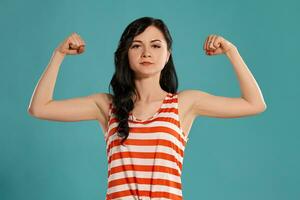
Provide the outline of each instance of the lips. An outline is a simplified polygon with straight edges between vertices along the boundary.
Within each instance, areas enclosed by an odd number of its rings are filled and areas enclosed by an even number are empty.
[[[150,62],[144,61],[146,62],[142,62],[139,64],[152,64],[154,63]]]

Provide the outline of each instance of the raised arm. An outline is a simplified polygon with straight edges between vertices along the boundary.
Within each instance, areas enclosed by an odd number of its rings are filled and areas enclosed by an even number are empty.
[[[190,105],[195,116],[200,115],[222,118],[233,118],[246,116],[258,114],[266,110],[266,104],[264,100],[263,96],[257,83],[247,66],[240,55],[237,49],[233,44],[226,40],[222,37],[214,35],[210,35],[206,40],[203,46],[203,48],[206,52],[207,55],[211,55],[226,54],[232,64],[237,77],[240,84],[241,93],[241,97],[226,97],[214,95],[203,91],[191,90],[185,91],[185,96],[190,97],[191,101]]]
[[[35,88],[28,107],[28,112],[33,116],[37,118],[56,121],[70,121],[93,120],[98,120],[104,123],[107,117],[108,103],[110,100],[110,94],[104,93],[92,94],[88,96],[61,100],[53,100],[53,94],[57,77],[61,63],[66,55],[76,55],[82,53],[84,50],[85,45],[83,40],[75,33],[74,33],[66,39],[58,48],[56,48],[47,67],[43,73]]]

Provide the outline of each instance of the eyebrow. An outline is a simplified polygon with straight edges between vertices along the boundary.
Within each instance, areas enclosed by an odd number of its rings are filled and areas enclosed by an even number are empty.
[[[157,39],[153,39],[155,40],[151,40],[151,43],[157,41],[161,42],[161,40]],[[133,40],[133,42],[138,42],[142,43],[142,41],[138,40]]]

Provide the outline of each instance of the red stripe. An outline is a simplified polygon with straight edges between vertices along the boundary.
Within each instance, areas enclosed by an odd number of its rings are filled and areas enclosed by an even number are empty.
[[[134,196],[132,195],[141,196],[146,196],[152,198],[166,198],[174,200],[182,200],[182,196],[181,196],[167,192],[156,192],[140,190],[125,190],[123,191],[116,192],[109,194],[107,194],[106,198],[108,199],[106,200],[110,200],[122,197],[129,196]]]
[[[141,165],[120,165],[122,166],[112,167],[108,172],[109,175],[120,172],[127,171],[137,171],[154,172],[162,172],[172,174],[178,176],[180,176],[179,171],[175,169],[170,167],[161,166],[157,165],[153,166]]]
[[[158,145],[172,148],[175,151],[182,157],[184,156],[184,154],[183,150],[178,147],[177,145],[172,142],[168,140],[162,139],[127,139],[124,143],[124,145],[143,146],[158,146]],[[113,140],[109,145],[107,149],[107,153],[114,147],[120,146],[121,144],[121,139],[115,139],[117,140]]]
[[[145,178],[129,177],[125,177],[127,178],[122,178],[110,181],[108,184],[108,188],[109,188],[120,185],[127,184],[135,183],[140,184],[158,185],[162,185],[171,187],[179,189],[181,189],[181,183],[176,182],[165,179],[161,179]]]

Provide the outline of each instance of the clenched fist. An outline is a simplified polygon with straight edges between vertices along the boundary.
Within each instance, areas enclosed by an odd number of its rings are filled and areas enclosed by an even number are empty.
[[[85,43],[80,36],[77,33],[73,33],[68,37],[61,43],[60,44],[56,49],[56,50],[65,55],[75,55],[83,53],[85,49]]]
[[[203,48],[206,52],[207,55],[215,55],[227,53],[230,50],[234,48],[236,48],[232,43],[220,36],[216,35],[209,35],[206,39],[204,43]]]

